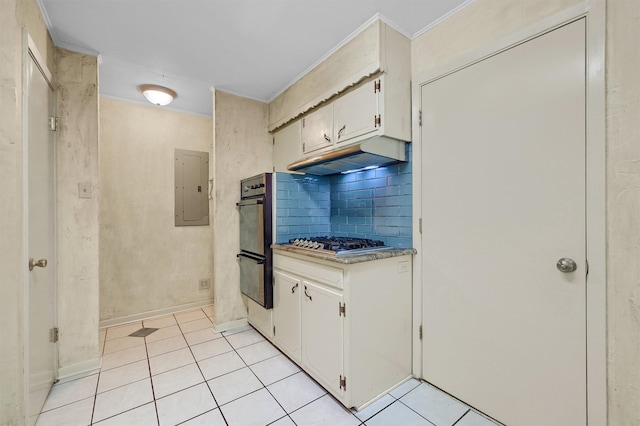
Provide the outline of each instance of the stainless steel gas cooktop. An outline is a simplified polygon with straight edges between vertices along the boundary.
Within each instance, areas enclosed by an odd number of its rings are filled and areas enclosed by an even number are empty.
[[[287,246],[293,246],[300,249],[306,250],[339,256],[389,248],[383,241],[362,238],[344,237],[336,237],[320,236],[316,237],[299,238],[289,240],[289,244],[284,244]]]

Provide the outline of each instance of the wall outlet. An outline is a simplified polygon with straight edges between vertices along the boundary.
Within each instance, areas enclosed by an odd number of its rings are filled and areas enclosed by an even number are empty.
[[[402,261],[404,262],[399,262],[397,265],[397,269],[398,273],[404,273],[409,272],[409,262],[407,261]]]
[[[205,290],[210,288],[210,279],[203,279],[199,280],[199,290]]]

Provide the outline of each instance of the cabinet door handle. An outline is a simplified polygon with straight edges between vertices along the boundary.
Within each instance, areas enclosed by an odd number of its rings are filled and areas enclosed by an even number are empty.
[[[346,128],[346,124],[342,126],[338,132],[338,139],[340,139],[344,132]]]
[[[312,297],[308,294],[307,290],[307,286],[305,284],[305,291],[304,289],[306,297],[308,297],[310,301],[312,301]]]
[[[331,140],[327,135],[326,133],[323,133],[323,136],[326,141],[331,142]]]
[[[295,293],[295,289],[297,288],[299,284],[297,282],[292,288],[291,290],[292,294]]]

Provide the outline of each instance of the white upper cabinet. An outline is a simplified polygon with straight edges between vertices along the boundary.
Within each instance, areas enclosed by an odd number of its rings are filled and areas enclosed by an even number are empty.
[[[289,172],[286,166],[302,157],[301,131],[301,120],[297,120],[274,133],[273,136],[273,142],[274,172]]]
[[[333,144],[333,105],[329,104],[314,111],[302,119],[302,148],[303,154],[308,154]]]
[[[378,95],[381,87],[381,80],[377,79],[363,85],[339,98],[334,103],[334,137],[337,144],[343,143],[356,137],[376,131],[380,124]]]

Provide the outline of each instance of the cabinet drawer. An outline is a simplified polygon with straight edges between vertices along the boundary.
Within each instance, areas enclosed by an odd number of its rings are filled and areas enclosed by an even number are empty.
[[[287,271],[300,276],[309,278],[317,282],[334,287],[339,289],[343,289],[343,270],[338,268],[322,265],[315,263],[280,255],[274,255],[274,267],[281,270]]]

